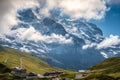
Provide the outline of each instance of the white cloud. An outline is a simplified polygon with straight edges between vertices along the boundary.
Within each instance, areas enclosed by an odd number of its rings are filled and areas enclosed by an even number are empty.
[[[27,8],[32,7],[36,5],[38,5],[38,1],[36,0],[0,0],[0,33],[5,33],[10,31],[11,26],[15,25],[20,21],[16,18],[17,14],[17,10],[23,8]]]
[[[103,57],[108,58],[108,56],[105,52],[101,52],[101,55],[103,55]]]
[[[48,11],[54,8],[59,8],[65,13],[71,16],[71,18],[83,18],[88,20],[93,19],[102,19],[104,17],[105,13],[107,10],[106,4],[105,0],[46,0],[46,7],[48,7],[44,9],[49,9],[46,11]]]
[[[63,10],[64,12],[70,15],[74,18],[80,18],[89,19],[87,20],[92,19],[102,19],[104,17],[105,13],[107,10],[107,8],[105,4],[106,4],[104,0],[61,0],[60,6]]]
[[[120,41],[119,36],[115,36],[111,35],[110,36],[97,45],[97,49],[106,48],[120,44]]]
[[[10,33],[12,34],[8,34],[11,35],[20,39],[25,40],[29,40],[37,42],[38,41],[42,41],[46,43],[56,43],[63,44],[72,43],[72,38],[68,38],[67,40],[66,36],[59,35],[55,34],[54,33],[49,36],[45,35],[42,35],[41,33],[34,29],[35,28],[31,26],[28,28],[20,28],[16,30],[14,30]]]
[[[110,47],[113,47],[120,44],[120,40],[119,36],[115,36],[111,35],[109,37],[104,39],[102,42],[98,43],[91,43],[84,45],[83,45],[82,49],[86,49],[95,47],[97,49],[102,49]]]
[[[53,42],[62,44],[67,43],[72,43],[72,38],[66,39],[66,37],[61,35],[58,35],[53,33],[53,34],[50,35],[52,36],[46,36],[47,38],[46,37],[46,42],[51,43],[55,43]]]
[[[82,46],[82,49],[86,49],[94,47],[98,44],[95,43],[90,43]]]
[[[97,49],[102,49],[110,47],[113,47],[120,44],[120,40],[119,36],[110,35],[109,37],[105,38],[102,42],[98,43],[88,43],[84,45],[83,45],[82,49],[86,49],[95,47]]]
[[[21,32],[21,37],[20,35],[21,39],[26,40],[32,40],[37,41],[42,39],[42,37],[40,33],[35,30],[31,25],[30,28],[26,29],[28,28],[20,28],[24,30]],[[17,30],[20,31],[22,30]]]
[[[40,5],[44,5],[44,6],[40,11],[40,13],[48,16],[50,15],[50,12],[49,11],[55,8],[59,8],[62,12],[71,16],[71,18],[83,18],[87,20],[94,19],[102,19],[104,17],[106,10],[107,12],[106,1],[104,0],[0,0],[0,15],[1,13],[0,18],[0,33],[5,33],[10,31],[11,26],[18,24],[19,20],[15,17],[19,14],[15,13],[20,9],[27,8]]]

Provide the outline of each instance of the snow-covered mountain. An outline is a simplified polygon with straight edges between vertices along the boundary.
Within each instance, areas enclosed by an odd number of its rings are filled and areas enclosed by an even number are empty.
[[[33,10],[31,9],[25,9],[23,10],[18,11],[18,18],[20,21],[18,25],[14,26],[11,28],[11,32],[8,34],[2,35],[4,34],[0,34],[0,45],[8,46],[13,48],[18,49],[22,51],[30,52],[31,54],[36,56],[46,61],[50,64],[54,66],[71,69],[75,69],[77,70],[82,69],[86,69],[91,66],[99,62],[104,60],[106,58],[120,55],[120,44],[111,45],[106,46],[101,43],[104,43],[107,39],[106,40],[103,36],[103,34],[100,28],[99,28],[94,24],[87,22],[79,20],[70,19],[69,16],[68,16],[64,14],[60,14],[62,13],[56,10],[52,11],[51,10],[51,15],[48,17],[43,16],[45,15],[39,14],[38,9]]]

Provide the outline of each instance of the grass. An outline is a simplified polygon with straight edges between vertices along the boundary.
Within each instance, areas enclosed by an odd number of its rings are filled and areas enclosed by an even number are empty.
[[[88,69],[91,70],[91,75],[90,75],[85,78],[89,79],[87,78],[93,78],[93,80],[120,80],[120,57],[112,57],[114,58],[109,58],[100,63],[99,63],[96,65]]]
[[[119,78],[120,80],[120,72],[116,73],[112,73],[108,75],[111,76],[115,78]]]
[[[85,77],[81,79],[76,79],[79,80],[114,80],[116,79],[112,77],[104,74],[92,74],[90,75]]]
[[[20,58],[22,58],[23,63],[23,67],[27,69],[28,72],[35,72],[41,74],[46,73],[44,72],[55,71],[64,71],[62,72],[66,73],[59,76],[61,78],[69,78],[74,79],[75,75],[76,74],[78,73],[73,71],[67,70],[66,70],[54,67],[49,65],[45,62],[37,58],[30,54],[16,50],[11,48],[5,47],[0,46],[0,80],[10,80],[14,78],[14,80],[18,80],[20,78],[12,77],[10,76],[8,72],[10,72],[11,69],[17,66],[20,66]],[[88,74],[90,75],[84,77],[80,79],[75,79],[78,80],[119,80],[120,78],[120,57],[113,57],[115,58],[111,58],[107,59],[104,61],[88,69],[90,70]],[[51,80],[49,79],[37,79],[40,80]]]
[[[120,71],[120,57],[112,57],[114,58],[109,58],[102,62],[90,68],[90,70],[98,71],[106,74],[113,73],[119,73]]]
[[[22,62],[24,63],[22,63],[24,68],[26,68],[28,72],[34,72],[42,74],[49,71],[61,71],[70,72],[67,70],[65,70],[51,66],[49,65],[45,62],[27,53],[16,50],[11,48],[5,47],[0,46],[0,64],[4,65],[5,66],[10,69],[11,69],[17,66],[20,66],[20,58],[22,58]]]
[[[45,62],[44,61],[39,59],[32,55],[28,53],[23,52],[7,47],[0,46],[0,80],[14,80],[12,79],[17,80],[19,80],[19,78],[15,77],[9,75],[9,71],[10,72],[12,68],[17,67],[21,66],[20,65],[20,60],[21,58],[23,63],[22,64],[23,68],[26,68],[27,70],[27,72],[35,72],[39,74],[44,74],[45,72],[58,71],[62,71],[67,74],[70,73],[74,73],[74,71],[61,69],[59,68],[54,67],[49,65]],[[37,79],[40,80],[51,80],[49,79]]]
[[[0,73],[4,73],[12,71],[9,69],[9,68],[2,64],[0,64]]]
[[[71,73],[67,74],[63,74],[58,77],[62,78],[67,78],[74,79],[75,77],[75,73]]]

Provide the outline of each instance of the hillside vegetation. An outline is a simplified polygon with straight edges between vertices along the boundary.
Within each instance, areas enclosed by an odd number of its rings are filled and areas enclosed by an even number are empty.
[[[11,79],[11,77],[8,73],[10,72],[12,68],[17,67],[21,66],[20,65],[20,59],[22,59],[22,66],[27,69],[27,72],[34,72],[42,74],[46,72],[53,71],[62,71],[66,73],[66,74],[59,76],[62,78],[66,77],[71,78],[73,79],[75,76],[76,72],[65,70],[59,68],[53,67],[49,65],[45,62],[37,58],[30,54],[23,52],[7,47],[0,46],[0,80],[6,80],[13,79],[13,76]],[[90,68],[89,69],[87,73],[88,75],[84,77],[83,77],[80,79],[74,79],[77,80],[120,80],[120,57],[112,57],[114,58],[109,58],[100,63],[96,64],[98,65],[93,66]]]
[[[90,72],[89,75],[82,79],[79,80],[88,80],[86,79],[93,80],[120,80],[120,57],[112,57],[114,58],[109,58],[100,63],[96,64],[98,65],[92,66],[93,67],[89,68]]]
[[[110,73],[119,73],[120,71],[120,57],[112,57],[114,58],[109,58],[102,62],[90,68],[90,70],[98,70],[102,72],[103,73],[109,74]]]
[[[42,73],[40,74],[50,71],[62,70],[63,69],[56,68],[49,65],[45,62],[27,53],[16,50],[11,48],[0,46],[0,72],[10,71],[12,68],[16,67],[20,67],[20,59],[22,59],[22,64],[23,68],[26,68],[28,72],[31,72]]]

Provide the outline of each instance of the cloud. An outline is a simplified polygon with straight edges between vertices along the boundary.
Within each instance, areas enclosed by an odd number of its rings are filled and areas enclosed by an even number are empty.
[[[120,44],[120,40],[119,36],[110,35],[109,37],[105,38],[102,42],[98,43],[90,43],[83,45],[82,49],[84,49],[93,48],[93,47],[97,49],[104,49],[110,47],[115,46]]]
[[[66,14],[68,14],[73,18],[82,18],[90,20],[91,19],[102,19],[104,17],[106,10],[107,12],[106,2],[103,0],[61,0],[61,2],[59,6]]]
[[[50,11],[57,8],[58,10],[59,8],[62,12],[63,13],[68,15],[72,18],[78,19],[79,18],[85,19],[87,20],[94,19],[98,20],[104,18],[105,12],[107,11],[106,2],[105,0],[0,0],[0,15],[1,13],[0,18],[0,33],[4,33],[9,32],[11,27],[18,24],[19,22],[19,21],[16,16],[18,15],[17,12],[19,9],[28,8],[29,8],[40,5],[41,6],[42,6],[40,10],[40,14],[44,14],[44,15],[48,16],[50,15]]]
[[[109,58],[107,54],[104,52],[100,52],[102,56],[103,55],[105,58]]]
[[[88,43],[90,44],[83,45],[82,48],[83,49],[85,50],[86,49],[94,47],[98,44],[94,43]]]
[[[106,48],[120,44],[120,41],[119,36],[115,36],[111,35],[109,37],[105,39],[100,43],[97,45],[97,49]]]
[[[52,36],[47,36],[46,41],[49,43],[58,43],[63,44],[72,43],[72,38],[68,38],[67,40],[66,36],[58,35],[53,33],[53,34],[50,35]]]
[[[38,5],[38,1],[36,0],[0,0],[0,33],[4,33],[9,32],[11,27],[18,24],[19,21],[16,16],[17,16],[17,10],[24,8],[27,8],[32,7],[36,5]]]
[[[42,41],[46,43],[56,43],[63,44],[72,43],[72,38],[67,38],[66,39],[67,35],[65,36],[54,34],[54,33],[49,36],[45,35],[43,35],[39,32],[36,30],[35,29],[33,26],[28,27],[30,28],[20,28],[16,30],[14,30],[10,33],[12,34],[8,34],[13,36],[17,38],[19,39],[17,40],[27,40],[36,41],[34,42]]]
[[[48,15],[50,10],[55,9],[53,8],[57,8],[61,9],[62,12],[70,16],[72,17],[70,18],[76,18],[74,19],[79,18],[90,20],[91,19],[96,19],[98,20],[104,18],[105,12],[108,10],[106,6],[106,1],[104,0],[46,0],[42,1],[44,2],[46,6],[44,7],[43,7],[42,11],[39,12],[43,13],[43,12]]]

